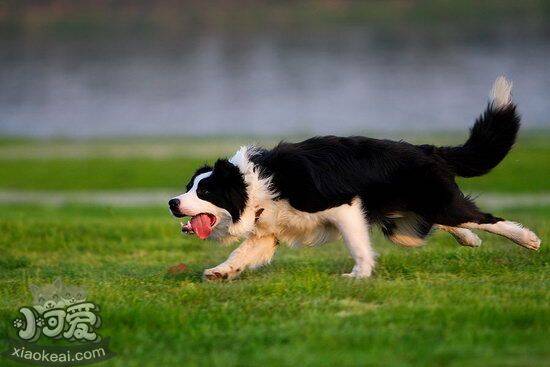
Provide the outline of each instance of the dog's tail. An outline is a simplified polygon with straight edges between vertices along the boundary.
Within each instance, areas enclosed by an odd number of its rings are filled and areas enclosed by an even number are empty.
[[[520,125],[520,117],[516,111],[516,106],[512,101],[511,95],[512,83],[501,75],[494,83],[491,93],[491,99],[485,111],[476,121],[470,131],[470,135],[467,141],[462,145],[454,147],[437,147],[432,152],[444,159],[456,175],[463,177],[472,177],[484,175],[500,163],[508,153],[514,144]]]

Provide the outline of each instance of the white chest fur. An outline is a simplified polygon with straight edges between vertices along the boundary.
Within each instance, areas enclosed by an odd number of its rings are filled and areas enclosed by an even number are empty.
[[[339,238],[339,234],[331,219],[331,209],[315,213],[310,213],[299,211],[291,207],[286,200],[280,200],[276,201],[271,201],[265,208],[256,224],[256,233],[261,234],[274,234],[281,241],[291,246],[298,246],[300,245],[313,246],[328,242]]]

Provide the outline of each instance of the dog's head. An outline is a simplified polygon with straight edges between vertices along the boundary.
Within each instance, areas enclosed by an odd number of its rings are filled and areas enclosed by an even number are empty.
[[[211,238],[221,240],[229,236],[230,227],[240,220],[248,201],[247,186],[244,175],[237,166],[225,159],[219,159],[213,166],[204,166],[198,169],[187,184],[187,192],[173,198],[169,202],[169,209],[176,218],[191,217],[188,223],[182,226],[182,231],[186,233],[193,233],[202,239]]]

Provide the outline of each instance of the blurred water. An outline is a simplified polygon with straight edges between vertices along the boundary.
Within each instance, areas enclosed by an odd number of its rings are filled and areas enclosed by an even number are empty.
[[[405,29],[393,34],[356,27],[342,27],[323,30],[268,31],[250,34],[244,32],[183,35],[179,39],[131,38],[64,40],[0,40],[0,134],[79,137],[125,135],[214,135],[323,134],[347,134],[374,131],[406,130],[423,131],[465,129],[484,108],[491,83],[497,75],[504,73],[514,80],[514,93],[527,128],[550,127],[550,39],[544,32],[522,33],[512,30],[463,34],[446,34],[444,30],[416,32]]]

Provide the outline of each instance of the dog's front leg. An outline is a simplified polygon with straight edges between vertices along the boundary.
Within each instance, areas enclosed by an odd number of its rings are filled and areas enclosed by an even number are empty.
[[[227,260],[215,267],[204,271],[204,277],[208,280],[227,279],[229,280],[237,277],[243,271],[247,268],[257,268],[270,262],[276,250],[277,242],[275,236],[266,236],[260,237],[254,236],[247,239],[237,248],[231,253]]]

